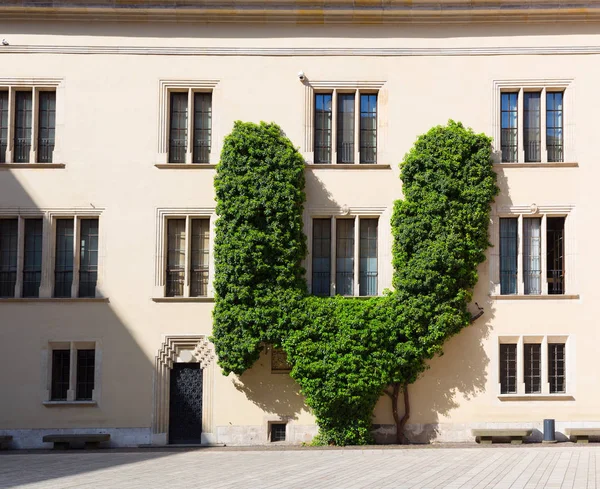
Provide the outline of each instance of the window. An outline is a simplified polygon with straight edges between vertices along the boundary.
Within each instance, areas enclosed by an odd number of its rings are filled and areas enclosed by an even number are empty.
[[[378,295],[378,265],[377,252],[378,218],[355,218],[313,218],[312,243],[312,291],[313,295],[329,296],[333,288],[335,294],[350,296],[357,294],[363,296]],[[336,237],[332,244],[332,236]],[[334,284],[330,283],[334,276]]]
[[[500,143],[503,162],[564,162],[564,126],[563,109],[564,89],[527,87],[516,89],[512,88],[500,92]]]
[[[272,373],[289,373],[291,369],[291,365],[287,362],[287,355],[285,351],[281,349],[277,348],[271,348],[271,369]]]
[[[23,283],[23,288],[22,297],[38,297],[41,283],[42,265],[43,222],[43,219],[26,219],[24,229],[25,233],[24,254]]]
[[[200,92],[189,89],[185,91],[171,91],[169,97],[169,119],[168,163],[209,163],[210,159],[212,128],[212,92]]]
[[[17,275],[17,261],[18,239],[18,219],[0,219],[0,297],[14,297]]]
[[[55,144],[56,116],[56,90],[41,88],[4,88],[0,87],[0,163],[52,163]]]
[[[567,361],[566,354],[569,338],[565,336],[521,336],[500,338],[499,351],[499,374],[500,394],[536,395],[567,394]]]
[[[94,342],[72,343],[66,343],[50,344],[51,354],[49,401],[95,401],[96,373],[96,346]]]
[[[280,442],[286,440],[286,423],[270,423],[270,442]]]
[[[209,218],[188,218],[167,218],[166,274],[166,284],[165,293],[166,297],[208,297],[209,267],[209,254],[210,222]]]
[[[565,284],[564,234],[565,226],[565,216],[547,216],[538,217],[500,218],[500,291],[501,295],[514,294],[536,295],[547,294],[565,294]],[[522,250],[519,250],[519,234],[522,235]]]
[[[54,297],[60,298],[79,297],[84,298],[95,297],[98,272],[98,218],[88,218],[76,219],[79,226],[79,233],[75,235],[75,220],[71,218],[61,218],[56,220],[55,262],[54,263]],[[80,265],[76,271],[76,264]]]
[[[314,98],[314,163],[321,164],[337,163],[342,164],[352,164],[358,162],[362,164],[375,164],[377,160],[377,93],[367,93],[357,90],[351,91],[336,90],[326,93],[315,93]]]

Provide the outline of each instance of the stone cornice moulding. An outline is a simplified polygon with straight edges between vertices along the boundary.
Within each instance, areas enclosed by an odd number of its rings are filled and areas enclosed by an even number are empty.
[[[531,204],[529,205],[499,205],[494,207],[495,213],[493,214],[497,216],[508,215],[541,215],[545,214],[552,215],[565,215],[571,213],[576,206],[571,204],[555,205],[543,205]]]
[[[34,87],[38,88],[51,87],[58,87],[63,83],[64,79],[62,78],[36,77],[27,78],[23,77],[0,77],[0,87]]]
[[[347,206],[341,205],[343,206],[324,206],[314,207],[306,206],[306,212],[311,218],[322,215],[323,216],[379,216],[385,213],[388,207],[382,206],[373,206],[365,207]]]
[[[434,2],[430,0],[396,0],[392,2],[378,2],[342,0],[324,3],[313,0],[279,0],[275,2],[259,2],[248,0],[237,0],[232,3],[207,2],[202,0],[156,0],[152,1],[138,0],[54,0],[51,6],[36,6],[23,0],[3,0],[0,10],[0,16],[3,20],[84,21],[98,21],[147,22],[151,21],[184,23],[189,22],[225,22],[229,23],[264,22],[318,24],[384,24],[473,23],[505,22],[518,23],[560,22],[587,22],[600,20],[600,0],[576,0],[568,4],[555,0],[542,0],[537,3],[526,3],[521,1],[505,0],[492,4],[485,0],[452,0],[448,3]]]

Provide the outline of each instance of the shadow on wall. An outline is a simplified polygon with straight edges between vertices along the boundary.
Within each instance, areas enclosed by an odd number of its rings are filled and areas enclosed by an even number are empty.
[[[52,448],[52,443],[43,443],[42,436],[49,434],[91,433],[111,433],[111,440],[106,446],[134,446],[151,443],[151,431],[153,363],[134,338],[130,326],[120,318],[113,305],[119,302],[118,296],[92,300],[50,300],[0,298],[0,383],[4,402],[0,402],[0,435],[12,435],[13,439],[8,448]],[[89,203],[78,205],[80,200],[51,209],[37,205],[32,195],[42,195],[40,175],[44,177],[43,190],[48,202],[65,202],[59,190],[72,185],[68,173],[62,170],[0,169],[0,219],[42,219],[44,228],[51,229],[50,220],[67,219],[90,208]],[[75,398],[77,381],[72,371],[77,372],[77,348],[95,350],[94,365],[95,369],[93,398],[98,404],[88,406],[43,404],[51,399],[52,349],[72,350],[69,356],[71,374],[67,380]],[[10,474],[4,474],[1,486],[9,487],[53,479],[136,461],[126,456],[119,460],[113,457],[102,462],[79,464],[55,464],[42,470],[21,470],[12,483]],[[104,229],[127,217],[111,216],[111,220],[105,219],[111,209],[106,209],[99,216],[100,237],[111,234]],[[43,233],[42,246],[49,249],[43,260],[55,253],[49,246],[49,239],[54,232]],[[146,257],[136,257],[137,251],[131,255],[132,269],[149,261]],[[154,453],[143,458],[155,458],[170,455],[166,453]],[[2,287],[3,295],[10,295],[14,286]],[[106,277],[104,290],[110,291],[110,279]],[[147,302],[130,307],[149,307]],[[102,202],[96,202],[96,209],[102,207]],[[53,282],[55,270],[49,270]],[[127,297],[127,301],[135,302],[135,298]],[[100,243],[100,255],[104,251]]]

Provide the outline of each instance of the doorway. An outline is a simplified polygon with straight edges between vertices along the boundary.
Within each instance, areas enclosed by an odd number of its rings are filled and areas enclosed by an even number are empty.
[[[169,428],[169,444],[201,444],[202,424],[202,409],[203,373],[199,363],[174,363],[170,373]]]

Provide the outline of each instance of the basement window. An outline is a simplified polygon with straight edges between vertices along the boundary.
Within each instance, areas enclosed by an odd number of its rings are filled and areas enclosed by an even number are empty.
[[[286,423],[272,423],[270,426],[270,442],[277,442],[286,441]]]

